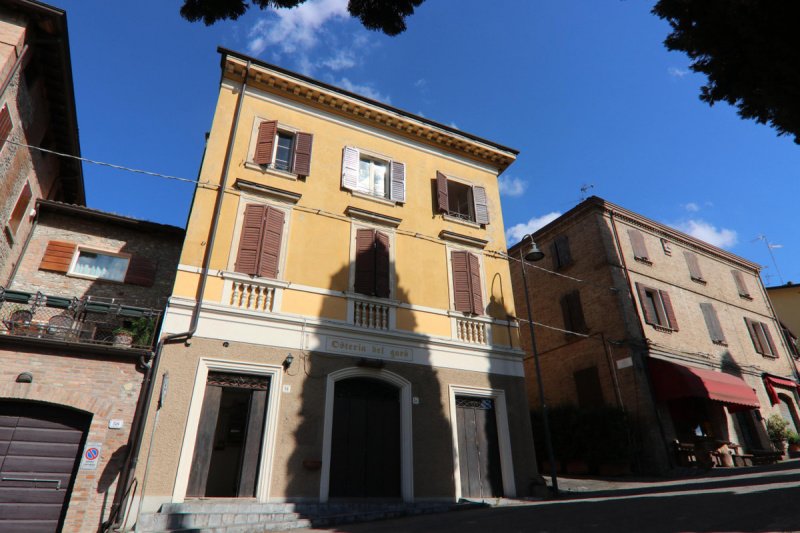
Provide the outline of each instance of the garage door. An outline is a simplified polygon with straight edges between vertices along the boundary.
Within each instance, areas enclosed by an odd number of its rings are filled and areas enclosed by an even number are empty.
[[[0,402],[0,531],[11,531],[18,533],[59,531],[62,523],[91,415],[52,405],[23,402]]]

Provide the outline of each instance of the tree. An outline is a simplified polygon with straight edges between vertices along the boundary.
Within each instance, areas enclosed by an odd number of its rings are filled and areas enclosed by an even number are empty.
[[[351,15],[358,18],[365,27],[371,30],[378,30],[393,37],[406,30],[405,18],[413,14],[415,8],[422,4],[425,0],[349,0],[348,9]],[[180,10],[181,16],[192,22],[201,20],[207,25],[211,25],[220,20],[236,20],[248,10],[252,5],[263,10],[270,8],[295,8],[308,0],[185,0]]]
[[[668,50],[684,51],[692,61],[690,70],[707,75],[707,82],[701,89],[700,99],[710,105],[723,101],[737,107],[739,116],[776,128],[778,135],[793,135],[796,143],[800,144],[800,31],[796,28],[800,16],[800,2],[793,0],[659,0],[651,12],[669,22],[672,29],[664,43]]]

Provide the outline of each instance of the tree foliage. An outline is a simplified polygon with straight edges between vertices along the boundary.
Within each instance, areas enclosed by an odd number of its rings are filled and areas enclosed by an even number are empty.
[[[670,24],[672,31],[664,41],[667,49],[685,52],[692,61],[690,69],[707,76],[707,82],[701,89],[700,99],[711,105],[723,101],[737,107],[740,116],[775,128],[779,135],[793,135],[796,143],[800,144],[800,32],[797,25],[800,20],[800,2],[793,0],[659,0],[653,9],[653,13]]]
[[[406,30],[405,19],[414,13],[414,9],[422,4],[425,0],[349,0],[348,9],[351,15],[359,19],[367,29],[381,31],[387,35],[394,36]],[[221,20],[236,20],[246,12],[252,5],[263,10],[271,8],[279,9],[284,8],[295,8],[308,0],[185,0],[180,10],[181,16],[192,22],[201,20],[207,25],[211,25]]]

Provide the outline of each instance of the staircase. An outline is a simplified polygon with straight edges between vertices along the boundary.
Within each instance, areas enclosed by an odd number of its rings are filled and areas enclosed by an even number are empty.
[[[136,531],[144,533],[250,533],[270,531],[282,531],[314,527],[326,527],[350,523],[482,507],[487,504],[468,502],[457,503],[441,502],[412,504],[394,503],[332,503],[324,504],[266,503],[205,500],[163,505],[159,512],[142,514]]]

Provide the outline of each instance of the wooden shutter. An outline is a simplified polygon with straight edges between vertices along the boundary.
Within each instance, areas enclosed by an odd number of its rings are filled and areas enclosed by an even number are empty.
[[[737,270],[731,270],[732,274],[737,287],[738,292],[740,296],[746,297],[750,297],[750,294],[748,290],[743,276],[741,272]]]
[[[2,149],[13,127],[9,110],[6,104],[0,110],[0,149]]]
[[[567,330],[579,333],[584,333],[588,330],[582,308],[579,291],[575,290],[566,294],[561,298],[562,313],[564,317],[564,325]]]
[[[650,261],[648,254],[643,235],[640,231],[633,229],[629,229],[628,232],[629,236],[632,246],[635,258],[640,259],[647,261]]]
[[[130,258],[124,281],[124,283],[148,287],[152,286],[155,280],[157,268],[157,263],[146,257],[139,255],[135,255]]]
[[[371,229],[358,229],[356,233],[356,248],[355,271],[354,290],[360,294],[374,295],[376,283],[375,280],[375,230]]]
[[[700,305],[704,318],[705,322],[711,338],[715,342],[725,342],[725,337],[715,309],[711,303],[701,303]]]
[[[768,355],[777,356],[777,352],[768,326],[766,323],[759,323],[763,331],[763,334],[766,341],[764,348],[765,348],[765,354]],[[769,353],[766,353],[766,348],[769,347]]]
[[[640,305],[642,309],[645,323],[653,325],[658,325],[658,320],[656,311],[649,303],[646,292],[648,288],[636,282],[636,286],[640,301]]]
[[[478,315],[482,315],[484,313],[482,297],[482,288],[480,268],[480,262],[477,256],[467,253],[468,257],[470,280],[470,289],[472,297],[472,312]]]
[[[744,320],[754,346],[756,352],[760,354],[764,354],[764,349],[763,347],[757,331],[756,330],[756,323],[753,321],[745,317]]]
[[[665,291],[658,291],[662,302],[668,323],[668,327],[674,331],[678,331],[679,329],[675,314],[672,306],[671,301],[669,294]]]
[[[9,219],[8,224],[12,232],[16,234],[18,228],[28,210],[28,205],[32,197],[32,192],[30,182],[26,182],[19,196]]]
[[[50,240],[48,244],[39,267],[40,270],[46,270],[65,273],[68,271],[77,246],[75,243],[62,241],[54,241]]]
[[[250,275],[257,275],[262,237],[262,231],[266,206],[254,204],[250,204],[246,206],[235,266],[235,271]]]
[[[453,280],[454,306],[456,310],[469,313],[473,312],[472,297],[472,292],[470,286],[470,271],[469,266],[468,253],[464,251],[451,251],[451,260]]]
[[[308,176],[310,173],[311,157],[313,141],[313,135],[309,133],[301,133],[303,132],[295,134],[294,161],[292,168],[293,172],[300,176]]]
[[[379,297],[386,298],[390,297],[390,264],[389,241],[389,236],[381,232],[376,232],[375,239],[375,295]]]
[[[488,203],[485,188],[478,186],[473,186],[472,188],[475,211],[475,221],[480,224],[489,224],[489,220]]]
[[[445,213],[449,212],[449,208],[448,185],[446,176],[437,170],[436,183],[437,181],[437,203],[439,211]]]
[[[259,257],[258,274],[260,276],[274,279],[278,277],[278,270],[283,229],[285,216],[283,211],[268,206],[265,213]]]
[[[346,189],[353,190],[357,189],[359,170],[360,153],[358,149],[350,147],[344,147],[343,152],[342,181],[342,187]]]
[[[264,121],[259,125],[254,158],[254,163],[261,165],[268,165],[272,163],[272,159],[274,148],[275,137],[277,132],[277,121]]]
[[[563,235],[554,239],[552,250],[553,248],[554,264],[555,268],[562,268],[568,266],[572,261],[568,237]]]
[[[406,193],[405,192],[405,164],[397,161],[391,161],[391,189],[390,196],[393,201],[400,202],[405,202]]]
[[[700,269],[698,259],[696,255],[691,252],[685,251],[684,256],[688,266],[691,278],[699,281],[703,281],[703,277]]]

